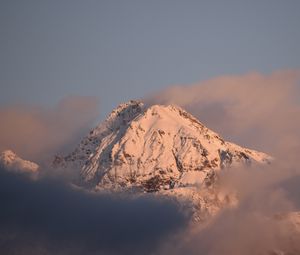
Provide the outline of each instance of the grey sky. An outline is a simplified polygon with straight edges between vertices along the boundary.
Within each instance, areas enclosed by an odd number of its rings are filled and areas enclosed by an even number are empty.
[[[119,1],[71,0],[47,1],[35,0],[1,0],[0,5],[0,99],[1,105],[19,102],[39,103],[51,105],[63,97],[70,94],[93,95],[100,97],[102,110],[105,114],[118,103],[133,98],[141,97],[148,93],[173,84],[186,84],[225,74],[239,74],[254,71],[265,73],[275,70],[300,67],[300,1],[285,0],[217,1],[200,1],[154,0],[150,1],[136,0]]]

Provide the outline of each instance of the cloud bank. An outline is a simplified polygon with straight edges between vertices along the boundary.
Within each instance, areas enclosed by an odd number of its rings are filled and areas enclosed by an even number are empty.
[[[7,149],[11,149],[24,158],[40,162],[43,159],[54,153],[58,152],[79,139],[88,130],[99,115],[99,104],[98,99],[93,97],[74,96],[62,99],[55,107],[49,108],[45,108],[40,106],[20,105],[9,106],[0,108],[0,151]]]
[[[230,170],[223,174],[221,180],[223,188],[237,192],[240,204],[234,209],[228,209],[219,214],[216,218],[204,226],[193,226],[189,228],[182,234],[174,238],[163,247],[161,254],[174,254],[179,255],[188,254],[223,255],[228,254],[235,255],[300,254],[300,233],[294,231],[289,221],[275,219],[277,215],[300,210],[300,172],[298,160],[300,152],[300,89],[300,70],[284,70],[265,75],[258,73],[253,73],[242,75],[218,77],[210,80],[189,86],[175,86],[146,97],[147,104],[178,104],[199,118],[205,125],[221,134],[227,139],[234,141],[243,146],[248,146],[271,154],[275,159],[270,166],[256,166],[249,169],[238,168]],[[287,253],[279,253],[283,250]]]
[[[92,254],[151,254],[165,237],[185,227],[186,220],[174,203],[168,200],[158,200],[148,196],[142,196],[138,198],[128,198],[111,194],[92,194],[73,188],[57,179],[49,178],[43,178],[32,182],[25,176],[7,172],[0,168],[0,199],[1,203],[0,218],[0,254],[7,254]]]
[[[231,140],[239,144],[274,154],[278,157],[284,148],[288,151],[299,149],[298,144],[295,139],[295,135],[298,137],[300,122],[300,70],[282,70],[265,75],[258,73],[251,73],[244,75],[240,75],[222,76],[196,84],[188,86],[174,86],[145,97],[146,104],[177,104],[193,114],[208,127],[224,136],[224,138]]]
[[[300,170],[294,171],[292,169],[275,163],[271,166],[265,166],[248,169],[232,169],[222,176],[221,180],[223,188],[232,190],[238,194],[239,203],[236,208],[226,209],[206,224],[204,225],[192,225],[183,232],[169,240],[161,249],[159,254],[169,254],[180,255],[187,254],[224,255],[228,254],[235,255],[282,255],[291,254],[295,255],[300,253],[300,229],[298,225],[297,230],[290,219],[290,212],[300,211],[300,202],[299,198],[300,186]],[[300,222],[299,214],[297,220]]]
[[[186,228],[186,220],[175,205],[169,201],[160,201],[145,197],[133,200],[107,195],[88,194],[78,190],[71,189],[67,184],[46,175],[40,180],[33,182],[21,176],[0,171],[0,200],[4,209],[0,211],[0,252],[6,254],[29,254],[70,254],[168,254],[181,255],[185,254],[224,255],[228,254],[235,255],[279,255],[281,250],[294,254],[300,254],[300,234],[292,230],[290,224],[275,217],[288,212],[300,210],[300,173],[298,159],[300,151],[300,96],[299,92],[300,70],[286,70],[272,73],[267,75],[256,73],[234,76],[224,76],[189,86],[176,86],[156,93],[145,98],[146,104],[178,104],[192,113],[206,125],[234,142],[270,153],[276,160],[269,166],[257,166],[245,169],[232,169],[221,176],[222,189],[231,190],[238,193],[239,204],[236,208],[225,210],[207,224],[199,226],[193,224]],[[50,141],[46,147],[41,147],[44,152],[53,148],[62,146],[69,136],[62,136],[54,147]],[[53,123],[58,113],[49,115],[49,125],[56,127]],[[22,138],[29,133],[23,133],[19,137],[25,146],[28,139]],[[75,123],[78,116],[70,114],[76,119],[68,123]],[[84,121],[79,117],[79,123],[89,123]],[[59,128],[52,128],[54,135]],[[79,109],[71,112],[78,112],[85,103]],[[73,134],[80,131],[76,129]]]

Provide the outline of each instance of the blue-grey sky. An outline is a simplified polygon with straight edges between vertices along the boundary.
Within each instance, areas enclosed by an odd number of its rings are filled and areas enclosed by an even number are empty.
[[[0,0],[0,83],[1,89],[0,98],[1,106],[10,103],[54,104],[66,95],[93,95],[100,98],[102,112],[106,113],[118,103],[133,98],[141,97],[146,94],[174,84],[188,84],[224,74],[240,74],[256,71],[267,73],[275,70],[300,67],[300,0],[252,0],[247,1],[181,0],[156,0],[150,1],[134,0],[59,0],[55,1],[27,0]]]

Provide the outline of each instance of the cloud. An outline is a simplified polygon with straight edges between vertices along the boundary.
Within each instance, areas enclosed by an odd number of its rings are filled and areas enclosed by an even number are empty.
[[[0,169],[0,199],[1,203],[0,218],[0,254],[7,254],[140,254],[151,254],[165,237],[185,227],[186,220],[173,202],[165,199],[155,199],[150,196],[141,196],[137,198],[130,198],[119,195],[107,194],[94,194],[75,189],[57,179],[45,178],[35,181],[31,181],[24,176],[6,172]]]
[[[290,151],[298,149],[298,144],[295,139],[295,134],[299,139],[300,115],[300,89],[300,70],[281,70],[267,75],[256,73],[251,73],[244,75],[221,76],[213,79],[188,86],[174,86],[145,97],[146,104],[178,104],[196,116],[201,121],[210,128],[216,131],[228,139],[243,145],[248,146],[274,154],[279,157],[283,147]]]
[[[238,168],[229,170],[222,175],[221,181],[222,189],[230,190],[237,193],[239,203],[237,207],[233,208],[225,209],[218,215],[206,224],[198,225],[193,224],[182,233],[177,236],[171,238],[161,249],[161,254],[169,254],[180,255],[187,254],[224,255],[228,254],[235,255],[257,255],[300,254],[300,227],[297,231],[290,220],[289,213],[300,210],[300,202],[299,197],[300,169],[294,170],[276,163],[269,166],[262,166],[249,169]],[[297,220],[300,221],[299,214]]]
[[[24,158],[39,161],[44,158],[63,149],[75,141],[77,142],[79,137],[83,135],[99,115],[99,106],[97,98],[92,97],[75,96],[71,97],[67,97],[60,101],[55,107],[49,108],[45,108],[40,106],[20,105],[7,106],[0,108],[0,150],[11,149]]]
[[[218,77],[210,80],[189,86],[176,86],[146,97],[147,104],[160,103],[164,104],[175,103],[190,111],[205,124],[225,137],[238,143],[268,152],[276,158],[270,166],[255,166],[245,169],[232,169],[222,174],[221,181],[221,189],[231,190],[237,193],[240,202],[236,208],[225,210],[205,225],[192,224],[186,227],[186,221],[174,204],[169,201],[157,200],[143,196],[138,199],[130,199],[109,195],[90,194],[71,188],[61,181],[53,180],[50,174],[35,182],[30,181],[21,176],[0,172],[0,199],[1,203],[0,220],[0,252],[7,254],[18,254],[22,251],[33,254],[149,254],[153,253],[181,255],[186,254],[225,255],[271,254],[276,250],[284,250],[296,255],[300,253],[300,234],[291,232],[289,225],[273,217],[281,213],[300,210],[300,172],[298,160],[300,149],[300,99],[299,92],[300,70],[287,70],[266,74],[252,73],[244,75]],[[51,122],[57,119],[49,114]],[[59,128],[53,128],[55,134]]]
[[[240,203],[236,208],[224,210],[214,219],[204,226],[191,226],[178,236],[165,243],[160,254],[173,254],[177,255],[188,254],[222,255],[282,254],[273,252],[281,250],[295,254],[300,254],[300,233],[292,232],[288,221],[279,221],[274,218],[276,214],[300,210],[300,170],[298,160],[300,152],[300,70],[282,70],[269,74],[251,73],[244,75],[223,76],[188,86],[174,86],[145,97],[147,104],[177,104],[193,114],[206,125],[226,138],[244,146],[248,146],[271,154],[275,159],[270,166],[260,166],[256,165],[249,169],[237,168],[223,173],[221,178],[222,188],[236,192]]]

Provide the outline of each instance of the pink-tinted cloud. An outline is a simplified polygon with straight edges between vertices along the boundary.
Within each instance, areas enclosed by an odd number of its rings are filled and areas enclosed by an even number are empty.
[[[39,161],[63,149],[69,144],[78,140],[81,135],[88,129],[95,120],[99,113],[98,108],[99,104],[97,99],[93,97],[84,97],[75,96],[71,97],[67,97],[60,101],[55,107],[49,108],[44,108],[40,106],[16,105],[0,108],[0,150],[10,149],[15,151],[24,158]]]
[[[299,165],[300,141],[300,70],[283,70],[269,74],[251,73],[244,75],[223,76],[199,83],[187,86],[174,86],[145,98],[148,104],[177,104],[189,111],[210,128],[218,132],[226,138],[242,145],[247,146],[270,153],[275,159],[270,166],[256,166],[251,169],[233,169],[223,174],[221,179],[222,187],[237,192],[239,203],[235,209],[225,210],[207,225],[194,225],[169,242],[165,242],[161,254],[191,254],[224,255],[282,254],[281,251],[290,252],[285,254],[300,254],[300,232],[293,232],[287,222],[275,220],[274,215],[300,209],[300,170]]]
[[[266,75],[258,73],[251,73],[244,75],[221,76],[213,79],[188,86],[175,86],[154,94],[145,99],[148,104],[162,103],[160,104],[178,104],[192,113],[210,128],[218,132],[226,138],[243,145],[266,151],[272,154],[278,154],[284,146],[289,150],[294,150],[299,146],[295,136],[299,138],[300,118],[300,70],[282,70]]]

